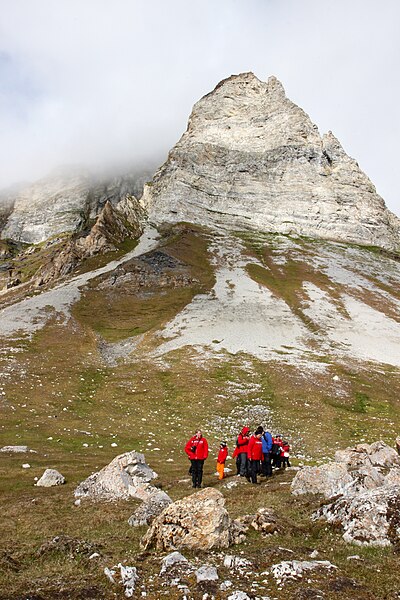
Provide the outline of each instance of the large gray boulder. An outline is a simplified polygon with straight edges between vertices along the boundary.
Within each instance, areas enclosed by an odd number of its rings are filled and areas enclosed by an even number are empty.
[[[128,520],[128,524],[134,527],[149,525],[168,505],[172,503],[172,499],[163,491],[151,486],[153,491],[149,493],[149,497],[138,507]]]
[[[150,481],[157,477],[157,474],[146,464],[144,455],[135,451],[131,451],[120,455],[115,458],[105,467],[98,472],[91,475],[84,481],[79,484],[75,491],[75,497],[109,501],[134,497],[144,500],[151,494],[145,491]]]
[[[400,542],[400,484],[391,486],[386,486],[356,494],[339,498],[332,503],[321,507],[314,515],[314,519],[323,518],[330,523],[341,525],[344,530],[343,539],[348,542],[360,545],[387,546],[393,544],[398,546]]]
[[[294,495],[313,494],[321,494],[328,498],[344,493],[352,486],[354,481],[344,464],[336,463],[329,463],[316,467],[305,467],[299,471],[297,473],[291,484],[291,490]]]
[[[219,491],[211,488],[206,488],[171,504],[156,518],[142,540],[141,545],[145,550],[154,546],[157,550],[168,551],[189,548],[195,550],[209,550],[213,548],[226,548],[232,544],[241,542],[244,538],[242,530],[230,517],[225,507],[225,499]]]
[[[335,462],[328,463],[317,467],[305,467],[298,471],[291,485],[291,490],[294,495],[299,495],[308,493],[315,494],[322,494],[325,498],[362,492],[380,487],[385,484],[390,484],[396,480],[396,475],[390,473],[400,468],[400,458],[396,451],[380,440],[371,444],[359,444],[353,448],[337,451],[335,455]]]
[[[344,529],[343,537],[345,541],[359,544],[384,546],[392,544],[400,545],[400,458],[396,451],[381,440],[370,444],[362,444],[336,452],[335,462],[315,467],[306,467],[297,473],[292,483],[292,493],[296,495],[307,493],[321,494],[332,501],[321,507],[312,518],[322,518],[331,523],[340,524]]]
[[[215,227],[261,230],[286,234],[295,234],[383,247],[392,250],[400,250],[400,220],[388,210],[369,179],[361,170],[355,160],[349,157],[331,132],[322,136],[307,114],[287,98],[281,83],[273,76],[263,83],[252,73],[242,73],[221,81],[214,90],[196,103],[190,116],[187,129],[149,185],[145,187],[143,198],[149,212],[149,218],[156,223],[187,221]]]

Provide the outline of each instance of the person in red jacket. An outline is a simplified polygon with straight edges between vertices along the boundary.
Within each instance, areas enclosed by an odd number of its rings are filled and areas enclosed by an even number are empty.
[[[204,461],[208,458],[208,442],[202,435],[202,431],[198,430],[192,438],[185,444],[185,451],[191,463],[192,485],[193,488],[200,488],[202,483]]]
[[[272,465],[280,470],[281,466],[281,462],[282,442],[282,435],[280,434],[275,434],[277,435],[273,437],[272,458]]]
[[[291,466],[289,461],[290,453],[290,446],[288,442],[283,440],[282,444],[281,457],[281,463],[283,467],[284,468],[289,467]]]
[[[248,462],[247,455],[248,445],[250,438],[249,434],[250,430],[249,427],[244,426],[238,436],[237,441],[236,447],[233,453],[232,457],[236,458],[237,474],[243,477],[248,477]]]
[[[257,484],[257,475],[260,469],[261,461],[263,459],[262,444],[262,436],[264,432],[263,427],[259,426],[255,431],[253,436],[250,439],[248,446],[247,454],[250,466],[250,476],[252,484]]]
[[[217,459],[217,471],[219,476],[219,480],[223,479],[225,475],[224,472],[225,462],[228,455],[228,449],[226,441],[224,441],[220,443],[220,448]]]

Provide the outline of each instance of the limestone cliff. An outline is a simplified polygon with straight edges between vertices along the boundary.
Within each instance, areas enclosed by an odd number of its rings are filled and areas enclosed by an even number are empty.
[[[127,194],[140,195],[144,181],[142,174],[136,174],[106,178],[101,179],[84,170],[59,171],[51,175],[23,188],[10,200],[9,196],[8,212],[3,219],[4,225],[1,235],[1,239],[12,239],[16,241],[37,244],[61,233],[77,232],[86,227],[88,223],[96,218],[100,213],[108,200],[115,207]],[[0,231],[1,229],[1,215],[0,211]]]
[[[148,209],[150,220],[156,223],[186,221],[212,226],[223,226],[233,229],[256,229],[265,231],[308,236],[382,247],[394,251],[400,251],[400,220],[388,210],[371,182],[353,159],[349,157],[331,132],[321,137],[316,127],[305,112],[288,99],[280,82],[271,76],[266,84],[250,73],[243,73],[221,81],[212,92],[195,104],[185,133],[169,154],[168,159],[145,188],[143,199]]]

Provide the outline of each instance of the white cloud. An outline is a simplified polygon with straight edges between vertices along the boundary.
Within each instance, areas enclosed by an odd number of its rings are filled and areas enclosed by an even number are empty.
[[[397,192],[397,141],[400,131],[396,105],[400,86],[399,52],[400,42],[397,32],[400,10],[398,0],[361,0],[326,2],[319,0],[193,0],[113,0],[58,0],[2,0],[0,16],[0,185],[43,175],[53,167],[65,163],[113,163],[149,160],[160,162],[184,130],[193,103],[231,73],[252,70],[263,80],[273,73],[282,81],[290,98],[304,108],[322,131],[332,129],[348,152],[356,158],[375,184],[391,209],[400,214],[400,199]]]

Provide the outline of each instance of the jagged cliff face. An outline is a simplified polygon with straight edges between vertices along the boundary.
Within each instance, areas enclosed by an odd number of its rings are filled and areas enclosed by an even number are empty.
[[[287,98],[280,82],[274,77],[270,77],[267,83],[261,82],[251,72],[227,78],[194,106],[186,132],[170,153],[167,161],[155,175],[151,184],[145,187],[144,200],[148,208],[150,219],[157,223],[187,221],[213,226],[218,225],[236,229],[251,229],[332,239],[366,245],[374,245],[396,251],[400,251],[400,220],[388,210],[369,179],[360,169],[355,161],[347,156],[337,139],[330,132],[322,137],[306,113]]]
[[[8,211],[4,219],[5,223],[1,233],[1,238],[36,244],[62,233],[79,231],[87,225],[89,221],[95,219],[108,200],[114,207],[128,194],[140,194],[143,183],[140,176],[123,176],[100,180],[86,172],[81,171],[70,173],[58,173],[37,182],[24,188],[13,199],[9,199]]]

